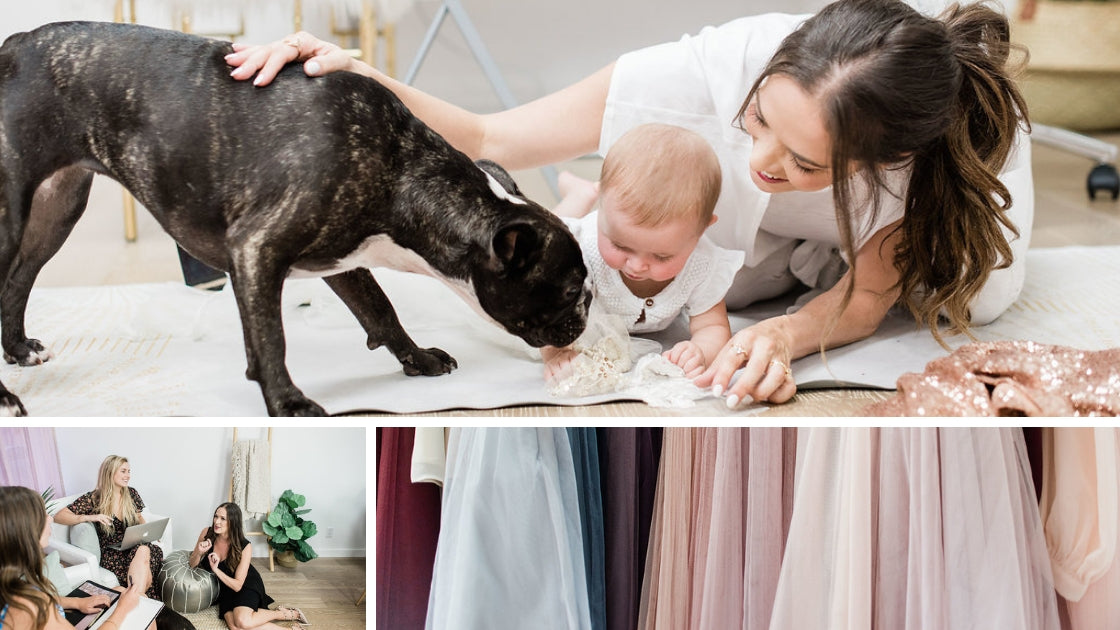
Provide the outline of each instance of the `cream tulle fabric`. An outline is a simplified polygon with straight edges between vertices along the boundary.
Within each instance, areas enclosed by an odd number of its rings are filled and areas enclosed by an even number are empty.
[[[1120,506],[1120,430],[1109,427],[1094,428],[1048,428],[1043,430],[1043,473],[1041,513],[1058,593],[1065,599],[1068,617],[1064,626],[1078,630],[1112,629],[1120,627],[1120,564],[1117,560],[1117,549],[1120,544]]]
[[[666,428],[637,627],[644,629],[764,630],[768,625],[792,504],[795,433],[794,429]]]
[[[796,500],[770,628],[779,629],[828,628],[832,629],[949,630],[1008,628],[1035,630],[1058,629],[1057,603],[1021,430],[1008,428],[884,429],[805,429],[799,432]]]
[[[440,532],[428,608],[427,628],[444,630],[482,629],[491,630],[590,630],[590,620],[575,475],[569,442],[564,428],[467,428],[450,430]]]

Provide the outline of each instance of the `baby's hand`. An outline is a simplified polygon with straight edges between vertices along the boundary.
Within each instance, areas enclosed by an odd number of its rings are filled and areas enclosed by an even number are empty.
[[[570,371],[570,365],[580,353],[569,347],[562,348],[550,347],[543,347],[541,351],[544,362],[544,376],[546,380],[550,382],[563,377]]]
[[[684,371],[687,378],[694,378],[702,373],[706,367],[703,353],[698,345],[690,340],[677,343],[674,347],[669,350],[664,352],[662,356],[679,367]]]

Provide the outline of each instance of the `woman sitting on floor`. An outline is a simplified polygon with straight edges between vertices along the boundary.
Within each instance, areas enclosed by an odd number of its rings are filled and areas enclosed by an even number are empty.
[[[271,622],[279,620],[293,621],[300,625],[308,624],[308,620],[298,608],[279,607],[273,611],[267,608],[274,601],[265,591],[263,581],[257,569],[251,565],[252,545],[245,536],[242,525],[242,512],[235,503],[227,502],[216,507],[211,526],[203,529],[189,559],[190,567],[202,567],[213,572],[221,583],[218,600],[219,614],[232,630],[247,630],[259,628],[278,629],[282,627]]]

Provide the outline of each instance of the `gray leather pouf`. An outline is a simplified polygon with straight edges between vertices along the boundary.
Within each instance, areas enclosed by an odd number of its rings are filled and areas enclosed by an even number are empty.
[[[189,550],[179,550],[171,553],[165,558],[158,577],[163,603],[178,613],[196,613],[211,606],[216,601],[219,591],[219,581],[212,573],[200,568],[191,568],[189,564]]]

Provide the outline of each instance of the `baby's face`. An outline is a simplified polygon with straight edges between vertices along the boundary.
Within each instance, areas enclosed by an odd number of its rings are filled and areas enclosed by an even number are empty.
[[[609,193],[605,193],[600,201],[600,209],[598,217],[598,245],[600,253],[607,265],[635,281],[667,281],[675,277],[684,266],[702,234],[694,219],[680,219],[667,221],[655,227],[635,225],[630,214],[617,208],[611,201]]]

